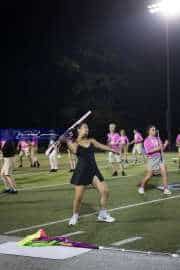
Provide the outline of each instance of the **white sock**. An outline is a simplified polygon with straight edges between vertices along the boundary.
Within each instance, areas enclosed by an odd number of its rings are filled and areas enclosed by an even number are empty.
[[[107,209],[100,209],[99,214],[101,216],[106,216],[107,212]]]
[[[73,216],[73,217],[78,219],[79,218],[79,214],[78,213],[74,213]]]

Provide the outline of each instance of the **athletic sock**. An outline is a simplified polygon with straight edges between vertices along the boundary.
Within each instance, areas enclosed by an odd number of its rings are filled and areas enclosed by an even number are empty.
[[[99,214],[99,216],[106,216],[107,214],[107,209],[100,209]]]
[[[79,218],[79,214],[78,213],[74,213],[73,216],[74,218],[78,219]]]

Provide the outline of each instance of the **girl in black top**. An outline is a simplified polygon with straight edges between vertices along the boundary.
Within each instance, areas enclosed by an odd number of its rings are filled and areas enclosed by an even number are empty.
[[[75,195],[73,205],[73,215],[69,221],[69,225],[75,225],[78,221],[80,209],[81,204],[86,187],[86,186],[91,184],[99,191],[100,197],[100,204],[101,208],[99,212],[98,219],[99,221],[110,222],[114,222],[115,220],[107,211],[107,203],[109,195],[108,188],[101,173],[98,168],[95,159],[94,152],[94,148],[96,148],[107,151],[113,151],[111,148],[105,145],[98,142],[92,138],[88,138],[89,130],[87,123],[82,123],[78,128],[78,135],[77,140],[73,143],[67,141],[68,147],[73,153],[77,155],[78,160],[76,168],[73,175],[71,179],[71,183],[75,185]]]

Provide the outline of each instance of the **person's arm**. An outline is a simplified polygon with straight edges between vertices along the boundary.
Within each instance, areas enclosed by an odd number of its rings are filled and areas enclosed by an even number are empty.
[[[157,147],[150,150],[147,150],[145,146],[145,149],[146,153],[148,154],[152,154],[162,151],[164,151],[168,144],[168,142],[167,140],[164,144],[160,143],[161,144]]]
[[[71,142],[67,140],[66,142],[69,150],[74,154],[78,153],[77,152],[77,150],[78,144],[74,142],[74,143]]]
[[[91,139],[91,143],[93,144],[95,148],[97,148],[101,150],[112,152],[118,153],[119,152],[112,149],[112,148],[106,145],[100,143],[94,139]]]
[[[176,147],[180,147],[180,136],[178,136],[176,140]]]
[[[20,151],[20,142],[18,142],[17,147],[17,151]]]
[[[163,145],[163,149],[164,151],[167,147],[169,143],[168,140],[166,140]]]

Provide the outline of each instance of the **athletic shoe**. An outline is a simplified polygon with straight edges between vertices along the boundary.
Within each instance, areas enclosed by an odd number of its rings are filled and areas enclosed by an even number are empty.
[[[167,188],[165,188],[163,193],[166,195],[171,195],[173,193]]]
[[[122,171],[122,176],[126,176],[126,175],[124,171]]]
[[[116,170],[112,175],[112,177],[117,176],[118,176],[118,174]]]
[[[74,169],[70,169],[69,172],[74,172],[76,170]]]
[[[10,189],[5,189],[1,192],[4,193],[8,193],[12,190]]]
[[[78,222],[78,218],[79,218],[78,214],[74,214],[69,221],[69,226],[73,226],[77,224]]]
[[[55,172],[55,169],[52,169],[48,172],[52,173],[50,172]]]
[[[20,165],[18,167],[20,168],[24,166]]]
[[[145,187],[139,187],[138,192],[140,194],[144,194],[145,193],[144,188]]]
[[[9,192],[11,194],[17,194],[19,192],[16,190],[11,189]]]
[[[98,221],[104,222],[111,223],[115,221],[115,217],[114,219],[109,213],[104,214],[106,215],[99,215],[98,217]]]

